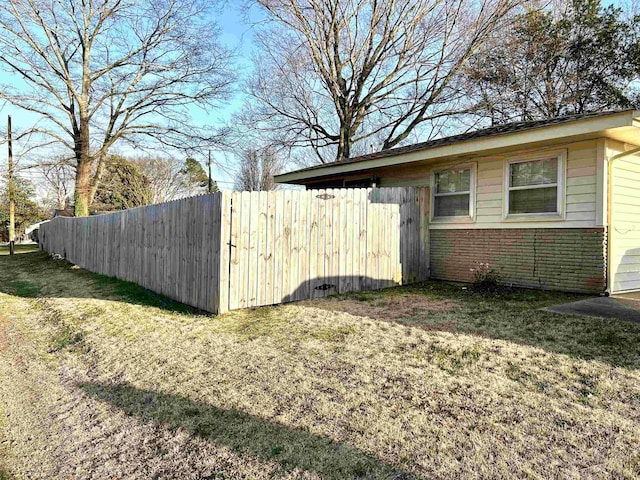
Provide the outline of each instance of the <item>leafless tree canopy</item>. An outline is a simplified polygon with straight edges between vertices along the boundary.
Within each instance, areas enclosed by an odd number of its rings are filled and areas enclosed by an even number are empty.
[[[102,174],[107,153],[116,142],[127,141],[137,146],[155,142],[181,148],[196,143],[201,146],[215,144],[217,134],[191,125],[189,109],[195,107],[209,108],[226,96],[233,77],[229,69],[230,54],[217,42],[218,30],[208,20],[208,0],[4,0],[0,5],[0,66],[23,79],[25,85],[1,86],[0,97],[20,107],[40,115],[42,119],[34,130],[49,142],[63,145],[74,153],[76,173],[75,198],[77,215],[86,215]]]
[[[160,203],[195,195],[206,193],[208,188],[206,174],[200,164],[193,159],[183,160],[172,157],[149,156],[151,157],[136,157],[128,158],[148,180],[152,196],[151,203]],[[213,182],[214,191],[217,191],[217,185]]]
[[[275,189],[276,185],[274,179],[274,175],[278,174],[280,170],[280,163],[277,154],[274,149],[268,147],[260,150],[252,148],[248,148],[243,151],[240,161],[239,169],[236,176],[235,189],[242,191],[266,191]]]
[[[457,74],[474,52],[520,2],[515,0],[256,0],[266,14],[268,22],[258,36],[262,54],[249,84],[249,92],[255,101],[249,115],[256,125],[283,145],[313,147],[320,162],[349,157],[356,145],[376,142],[376,148],[389,148],[400,144],[419,127],[431,125],[446,116],[466,110],[463,93],[456,81]]]
[[[141,172],[146,176],[150,183],[150,188],[153,196],[152,203],[160,203],[187,196],[185,192],[183,174],[184,162],[178,159],[171,157],[141,157],[129,159],[131,162],[137,165]]]
[[[38,169],[42,174],[42,182],[47,190],[48,196],[55,208],[60,210],[64,210],[71,199],[73,191],[74,177],[74,171],[72,166],[65,158],[54,161],[42,162]]]

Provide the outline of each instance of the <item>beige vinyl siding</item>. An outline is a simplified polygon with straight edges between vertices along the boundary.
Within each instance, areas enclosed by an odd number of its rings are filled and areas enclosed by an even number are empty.
[[[429,186],[431,171],[462,164],[477,163],[476,185],[475,222],[464,220],[449,222],[433,222],[429,228],[589,228],[599,225],[596,221],[597,187],[597,162],[598,140],[591,140],[537,150],[533,149],[502,155],[495,155],[488,157],[449,160],[431,165],[392,167],[377,170],[376,174],[379,178],[379,186]],[[528,220],[513,221],[504,219],[505,162],[511,159],[544,151],[557,152],[566,150],[565,181],[565,218],[560,220],[542,220],[535,218]]]
[[[568,149],[566,191],[566,213],[565,222],[585,222],[588,227],[596,224],[597,183],[597,141],[584,143],[572,145]]]
[[[611,252],[610,265],[611,273],[610,286],[612,293],[625,291],[640,290],[640,158],[637,154],[613,160],[611,171]],[[634,147],[626,147],[618,142],[611,142],[607,144],[610,148],[610,157]]]

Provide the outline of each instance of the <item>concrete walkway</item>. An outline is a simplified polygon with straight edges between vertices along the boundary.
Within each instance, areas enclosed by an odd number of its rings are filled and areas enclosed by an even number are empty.
[[[543,308],[543,310],[555,313],[617,319],[631,321],[640,323],[640,295],[636,293],[632,294],[618,295],[613,297],[597,297],[564,304]],[[630,297],[627,295],[634,295],[635,297]]]

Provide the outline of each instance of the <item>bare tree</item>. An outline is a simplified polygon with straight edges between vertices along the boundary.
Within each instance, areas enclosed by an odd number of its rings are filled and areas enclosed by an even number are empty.
[[[208,191],[208,176],[199,162],[191,157],[183,161],[172,157],[136,157],[127,159],[135,165],[148,180],[152,196],[152,203],[159,203],[204,193]],[[212,191],[219,191],[215,180],[212,186]]]
[[[522,0],[255,0],[266,14],[267,22],[258,35],[261,55],[248,89],[255,102],[248,114],[258,127],[268,132],[282,144],[313,147],[320,161],[349,158],[355,144],[375,142],[384,149],[397,146],[419,127],[437,122],[447,116],[465,111],[462,92],[456,82],[458,72],[489,35],[502,25],[503,21]]]
[[[44,143],[59,143],[71,151],[75,160],[75,215],[86,216],[105,167],[105,161],[110,148],[118,142],[127,141],[136,147],[156,143],[181,148],[196,144],[204,147],[217,143],[219,133],[194,126],[190,120],[190,109],[195,106],[208,109],[227,95],[233,76],[229,70],[230,53],[218,43],[218,29],[207,19],[209,2],[205,0],[4,0],[0,5],[0,65],[23,81],[0,89],[0,97],[19,107],[39,115],[42,120],[32,131],[41,135]]]
[[[70,199],[73,192],[74,176],[74,171],[72,166],[68,160],[63,158],[53,161],[41,162],[38,169],[42,172],[42,180],[48,192],[54,201],[56,209],[61,210],[65,209]]]
[[[274,177],[279,172],[280,164],[278,157],[274,149],[268,147],[260,150],[253,148],[246,148],[242,153],[234,187],[238,190],[245,191],[265,191],[272,190],[276,188]]]
[[[169,201],[189,195],[185,192],[184,177],[184,162],[174,157],[139,157],[137,158],[132,158],[131,162],[137,165],[141,172],[149,179],[152,196],[152,203],[159,203]]]

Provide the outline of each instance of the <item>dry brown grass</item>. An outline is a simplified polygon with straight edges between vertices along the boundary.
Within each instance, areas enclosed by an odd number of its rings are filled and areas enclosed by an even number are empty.
[[[341,312],[356,316],[386,321],[401,321],[418,316],[422,318],[431,315],[449,313],[459,309],[460,304],[449,299],[434,299],[421,294],[409,293],[393,290],[394,294],[387,294],[383,296],[369,292],[363,292],[341,297],[331,297],[326,299],[301,301],[299,305],[304,306],[317,307],[325,310]],[[438,330],[455,331],[456,325],[455,319],[451,321],[431,324],[422,320],[418,325],[421,329]]]
[[[217,318],[195,315],[179,306],[131,286],[74,270],[37,253],[0,261],[0,301],[5,349],[0,352],[0,407],[4,412],[5,463],[18,478],[427,478],[635,478],[640,470],[640,329],[638,325],[555,315],[536,309],[571,297],[551,293],[513,292],[503,298],[486,299],[461,292],[458,287],[429,283],[419,287],[301,304],[233,312]]]

